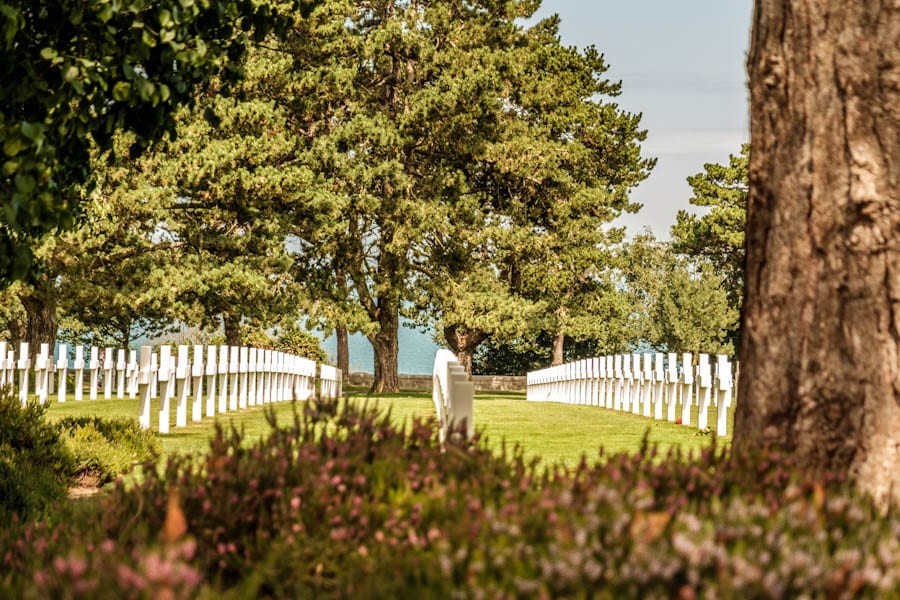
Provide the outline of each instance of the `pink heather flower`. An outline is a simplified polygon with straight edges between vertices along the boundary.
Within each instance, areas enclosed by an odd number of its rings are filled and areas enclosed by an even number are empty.
[[[88,564],[86,560],[82,558],[78,557],[70,557],[68,562],[69,570],[73,577],[78,578],[82,576],[86,572]]]
[[[293,509],[295,509],[299,508],[301,504],[301,500],[300,498],[295,496],[291,499],[290,504]]]
[[[161,559],[159,555],[155,553],[150,553],[145,559],[145,566],[148,579],[156,582],[169,581],[172,574],[172,565],[168,562]]]
[[[121,563],[117,568],[117,575],[120,584],[123,589],[129,589],[140,590],[145,587],[145,582],[142,577],[127,565]]]
[[[181,544],[180,551],[180,556],[185,559],[192,559],[196,553],[197,545],[196,541],[192,539],[188,539]]]
[[[67,565],[65,560],[61,557],[58,556],[54,558],[53,563],[54,569],[56,573],[61,575],[65,573],[67,569]]]
[[[46,586],[47,582],[47,576],[46,572],[42,570],[39,570],[35,572],[33,577],[36,585],[42,588]]]
[[[191,588],[194,588],[200,584],[203,580],[203,578],[199,571],[188,565],[182,565],[176,565],[176,576],[178,580],[182,581]]]

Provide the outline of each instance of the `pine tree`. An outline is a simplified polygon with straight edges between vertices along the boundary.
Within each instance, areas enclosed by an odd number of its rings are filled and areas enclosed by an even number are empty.
[[[749,144],[743,144],[739,155],[730,155],[728,166],[710,162],[704,165],[704,171],[687,178],[693,192],[691,205],[710,209],[701,215],[692,214],[682,210],[677,213],[676,222],[671,231],[674,250],[679,253],[708,260],[723,277],[731,306],[739,311],[743,292],[744,246],[748,184]]]

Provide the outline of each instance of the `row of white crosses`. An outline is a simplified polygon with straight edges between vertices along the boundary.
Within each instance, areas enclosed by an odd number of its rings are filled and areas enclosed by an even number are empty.
[[[67,344],[60,344],[58,357],[55,361],[48,344],[42,343],[32,366],[29,343],[19,344],[18,360],[14,350],[8,348],[8,343],[0,340],[0,385],[17,386],[20,400],[25,403],[31,390],[30,382],[32,370],[35,384],[34,392],[43,404],[54,394],[57,380],[59,401],[64,402],[66,398],[69,367]],[[94,400],[98,397],[101,371],[104,383],[103,396],[108,399],[112,397],[114,384],[118,398],[124,398],[127,386],[132,399],[136,393],[135,380],[135,351],[131,351],[131,363],[125,362],[126,352],[121,349],[117,351],[118,361],[113,360],[114,352],[113,348],[105,348],[102,365],[100,358],[100,348],[90,347],[89,361],[85,360],[84,347],[76,346],[73,367],[75,382],[74,396],[76,400],[83,400],[85,371],[89,379],[89,397]]]
[[[142,346],[137,371],[137,388],[140,401],[139,418],[142,427],[149,428],[151,420],[150,401],[158,393],[161,400],[159,411],[159,433],[168,433],[170,426],[170,401],[176,399],[176,428],[187,425],[188,397],[192,398],[191,409],[191,421],[201,421],[204,412],[207,417],[252,406],[296,398],[302,400],[308,399],[314,394],[316,363],[311,360],[280,352],[233,346],[194,346],[193,356],[189,358],[189,346],[177,346],[177,359],[170,346],[160,346],[158,356],[150,346]]]
[[[682,353],[680,364],[676,353],[645,353],[607,356],[578,361],[527,373],[527,399],[533,401],[546,401],[597,406],[620,411],[628,411],[648,417],[676,422],[678,404],[682,410],[681,420],[683,425],[691,425],[691,405],[699,405],[698,429],[708,429],[708,412],[711,405],[717,406],[717,435],[727,435],[727,409],[732,405],[732,367],[726,355],[717,355],[715,365],[710,364],[710,354],[698,354],[698,364],[694,367],[692,353]]]
[[[76,346],[74,363],[70,370],[67,346],[60,343],[58,359],[54,360],[48,344],[42,344],[32,367],[28,343],[20,344],[18,361],[6,342],[0,342],[0,385],[17,386],[21,403],[27,402],[32,369],[35,386],[34,391],[41,403],[47,402],[58,376],[58,402],[66,402],[68,370],[74,371],[74,395],[76,402],[83,399],[87,371],[89,399],[98,399],[101,371],[103,376],[103,395],[105,399],[116,398],[140,398],[139,419],[142,427],[150,428],[150,399],[160,397],[159,433],[169,433],[171,400],[176,400],[176,427],[187,425],[188,398],[192,398],[191,421],[242,408],[296,398],[304,401],[314,395],[317,370],[315,361],[276,351],[234,346],[195,345],[192,352],[188,345],[171,346],[160,346],[157,353],[151,346],[142,346],[139,352],[121,349],[105,348],[101,358],[101,349],[92,346],[86,362],[84,346]],[[342,376],[341,370],[321,364],[320,384],[322,397],[340,397]]]

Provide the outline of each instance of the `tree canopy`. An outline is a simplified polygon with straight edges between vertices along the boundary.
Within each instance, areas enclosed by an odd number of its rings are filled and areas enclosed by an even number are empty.
[[[744,240],[747,208],[749,144],[742,144],[740,155],[730,155],[728,165],[710,163],[704,164],[704,171],[687,178],[694,194],[689,203],[695,206],[710,209],[702,215],[693,214],[683,210],[677,212],[676,221],[671,230],[673,248],[676,252],[708,260],[718,273],[722,275],[731,306],[739,310],[743,294]]]
[[[0,141],[3,154],[0,175],[0,283],[24,276],[30,267],[33,246],[43,233],[72,226],[89,177],[91,147],[109,148],[117,131],[134,132],[134,151],[175,130],[173,112],[178,105],[193,103],[198,87],[218,76],[231,83],[240,76],[240,60],[251,37],[259,39],[283,23],[269,3],[250,0],[158,0],[122,0],[114,3],[106,0],[5,0],[0,3]],[[305,3],[294,3],[305,11]]]

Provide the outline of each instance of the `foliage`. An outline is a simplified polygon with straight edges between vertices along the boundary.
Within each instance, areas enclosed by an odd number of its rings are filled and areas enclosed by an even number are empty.
[[[623,250],[624,284],[632,296],[635,309],[631,326],[639,333],[639,338],[657,349],[675,352],[697,352],[733,354],[735,350],[730,334],[737,328],[739,314],[728,301],[724,276],[716,272],[710,263],[702,259],[693,259],[675,254],[670,244],[657,241],[649,232],[635,237]]]
[[[25,596],[80,584],[113,597],[137,595],[172,578],[183,597],[198,595],[248,597],[405,597],[413,595],[531,596],[686,597],[895,597],[900,583],[900,518],[893,513],[880,517],[869,500],[853,494],[841,476],[796,471],[789,456],[764,452],[741,457],[713,447],[689,458],[673,452],[664,457],[645,445],[638,453],[609,455],[570,469],[537,470],[517,449],[492,454],[480,437],[468,442],[456,435],[442,448],[433,421],[416,421],[405,429],[392,425],[388,416],[348,404],[310,402],[289,423],[249,446],[238,431],[219,429],[208,456],[174,456],[163,469],[147,468],[145,480],[130,489],[119,483],[109,496],[54,524],[17,525],[0,533],[0,551],[5,567],[0,586],[5,595]]]
[[[17,282],[10,285],[4,289],[0,290],[0,330],[4,331],[3,338],[7,341],[15,344],[25,340],[25,322],[27,317],[24,307],[19,299],[19,288],[22,284]]]
[[[150,432],[142,429],[134,419],[123,418],[107,419],[96,417],[67,417],[57,422],[61,437],[74,459],[73,476],[82,482],[92,482],[102,485],[129,471],[135,466],[156,458],[160,452],[160,444],[158,438]]]
[[[292,262],[285,240],[288,234],[285,219],[300,190],[309,186],[310,172],[296,161],[295,137],[288,127],[284,109],[265,97],[266,76],[285,67],[268,51],[258,50],[248,53],[241,99],[222,97],[216,85],[210,87],[194,109],[180,111],[176,117],[178,139],[155,145],[134,167],[135,186],[144,196],[153,198],[157,213],[155,237],[170,242],[169,268],[160,275],[179,305],[181,321],[206,327],[223,325],[229,345],[240,345],[241,324],[250,322],[267,328],[298,304],[292,292],[290,269]],[[217,115],[213,125],[204,116],[204,110]]]
[[[399,311],[419,312],[419,320],[436,322],[454,347],[458,336],[468,351],[487,335],[515,336],[532,327],[541,309],[543,289],[522,293],[521,270],[563,251],[565,237],[590,230],[569,246],[590,247],[584,236],[604,237],[598,226],[629,207],[626,191],[644,176],[651,163],[639,159],[639,118],[620,111],[608,98],[618,94],[618,86],[602,77],[607,67],[596,49],[581,51],[560,46],[557,19],[546,19],[527,29],[521,21],[532,16],[540,3],[532,0],[459,2],[335,1],[326,2],[301,23],[284,47],[301,73],[280,87],[301,135],[302,160],[324,177],[297,207],[295,233],[302,248],[297,257],[298,277],[321,302],[319,309],[327,320],[338,314],[350,328],[367,334],[376,352],[375,387],[396,385],[396,342]],[[532,252],[531,236],[550,231],[556,243]],[[594,277],[582,269],[589,256],[576,267],[580,280]]]
[[[500,341],[489,340],[480,347],[473,360],[473,374],[484,375],[525,375],[529,372],[546,367],[551,364],[552,355],[551,351],[553,334],[549,332],[542,332],[532,338],[517,338]],[[625,352],[630,349],[626,340],[622,339],[616,341],[591,339],[576,339],[567,337],[564,344],[563,362],[567,362],[609,354]]]
[[[125,348],[138,338],[156,338],[171,330],[174,319],[185,312],[173,290],[172,263],[175,258],[172,244],[159,236],[160,210],[137,184],[136,161],[122,157],[128,142],[127,136],[118,136],[115,141],[120,157],[112,161],[94,157],[94,164],[97,186],[91,197],[83,204],[85,215],[77,227],[56,237],[53,266],[60,283],[60,338],[70,343]]]
[[[274,26],[281,25],[269,3],[241,0],[183,2],[170,0],[148,3],[142,0],[106,1],[37,0],[25,2],[16,0],[0,2],[0,79],[6,83],[0,89],[0,137],[4,158],[0,180],[4,219],[0,232],[0,282],[25,275],[29,266],[30,250],[35,238],[58,227],[71,226],[90,173],[89,157],[92,146],[107,148],[117,130],[135,132],[135,149],[174,131],[172,112],[179,105],[192,102],[197,89],[218,74],[232,82],[240,75],[239,62],[250,36],[260,39]]]
[[[538,4],[532,1],[420,2],[332,0],[324,3],[299,25],[284,48],[293,55],[295,75],[284,89],[301,137],[302,159],[324,178],[308,191],[308,201],[297,206],[294,232],[303,247],[297,258],[298,278],[310,289],[310,295],[344,307],[326,310],[351,321],[348,326],[367,335],[375,351],[375,388],[396,389],[397,334],[401,304],[409,300],[413,261],[425,262],[423,243],[434,226],[444,222],[442,212],[471,186],[463,167],[473,162],[496,126],[507,96],[502,75],[511,58],[503,53],[521,38],[517,20],[532,14]]]
[[[679,211],[671,231],[673,250],[691,257],[708,261],[722,277],[730,306],[739,311],[743,293],[744,241],[748,187],[749,144],[743,144],[740,155],[730,155],[728,165],[709,163],[704,165],[704,171],[687,178],[694,194],[690,201],[693,206],[709,208],[703,215],[690,214],[686,211]]]
[[[647,133],[639,129],[640,117],[620,110],[614,102],[621,86],[605,78],[607,64],[594,47],[581,51],[559,45],[557,19],[549,18],[522,32],[520,45],[508,53],[518,65],[506,78],[505,109],[497,113],[498,125],[485,131],[483,148],[463,170],[466,180],[465,194],[449,203],[438,215],[443,221],[429,233],[427,258],[418,281],[426,301],[418,300],[428,316],[439,324],[452,351],[471,353],[474,348],[459,342],[472,339],[475,344],[489,337],[501,341],[530,336],[541,330],[581,339],[606,337],[617,313],[610,306],[619,297],[610,284],[611,246],[621,239],[622,230],[607,227],[622,212],[639,208],[627,201],[630,189],[647,176],[655,161],[640,158],[640,143]]]
[[[39,516],[50,503],[64,497],[72,470],[72,460],[55,427],[45,420],[46,407],[35,402],[30,402],[24,406],[6,387],[0,390],[0,523],[7,523],[16,513],[20,519],[31,519]]]
[[[321,346],[321,340],[316,335],[301,328],[294,323],[289,323],[275,327],[271,332],[257,328],[250,328],[244,331],[243,338],[246,344],[257,348],[270,349],[292,354],[322,363],[327,361],[327,355]]]

